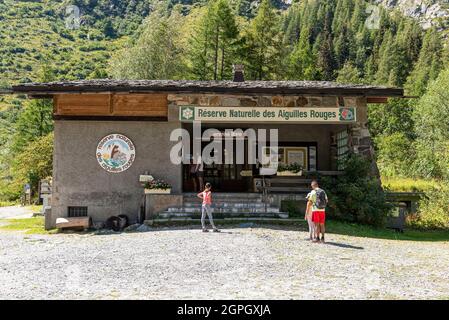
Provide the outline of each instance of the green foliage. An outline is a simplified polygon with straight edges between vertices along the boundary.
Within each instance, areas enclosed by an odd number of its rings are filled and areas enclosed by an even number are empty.
[[[48,230],[50,231],[45,230],[45,224],[44,217],[37,216],[39,217],[28,218],[24,219],[9,219],[5,221],[7,224],[0,226],[0,229],[7,231],[18,231],[23,232],[26,234],[53,234],[59,231],[56,229]]]
[[[304,218],[305,212],[306,202],[304,198],[304,201],[292,200],[285,200],[281,201],[281,210],[288,213],[290,218]]]
[[[344,175],[333,178],[321,178],[321,184],[328,194],[329,202],[328,206],[330,216],[341,220],[378,226],[383,224],[391,209],[390,205],[386,202],[385,195],[381,187],[378,179],[370,174],[370,162],[361,156],[355,155],[350,155],[345,162],[345,171]]]
[[[408,224],[413,227],[421,229],[449,229],[449,185],[446,181],[446,183],[435,184],[433,190],[426,192],[426,197],[421,200],[419,204],[419,210],[418,215],[408,218]]]
[[[263,80],[275,79],[279,77],[276,72],[280,64],[281,58],[280,51],[281,53],[282,40],[280,36],[279,23],[279,18],[269,0],[262,0],[258,10],[257,16],[252,20],[244,36],[245,42],[244,60],[247,68],[246,74],[252,79]]]
[[[116,54],[111,61],[109,69],[110,73],[114,78],[125,79],[168,79],[179,78],[185,68],[182,55],[184,49],[179,45],[180,39],[180,31],[179,27],[180,17],[179,13],[174,11],[169,16],[160,8],[154,11],[144,23],[137,40],[130,48],[123,49]]]
[[[406,87],[408,94],[415,95],[423,95],[429,82],[436,79],[443,66],[442,55],[443,46],[442,43],[441,36],[435,28],[430,28],[424,36],[423,43],[420,51],[418,60],[415,65],[407,80]]]
[[[149,181],[144,184],[144,188],[149,189],[170,189],[171,187],[172,186],[163,180],[159,179],[160,180],[155,180]]]
[[[355,66],[350,62],[346,62],[343,66],[338,72],[338,77],[337,75],[336,81],[342,83],[355,83],[355,84],[359,83],[363,83],[363,81],[360,75],[360,73],[356,66]]]
[[[396,133],[401,133],[409,139],[414,140],[414,129],[413,106],[410,102],[404,99],[389,99],[388,104],[373,104],[368,106],[368,123],[371,135],[375,138],[381,135],[390,135]]]
[[[15,125],[15,132],[12,138],[12,142],[11,151],[16,154],[20,152],[31,142],[40,137],[44,136],[53,131],[53,121],[52,119],[53,105],[51,100],[32,100],[27,103],[24,109],[20,114]]]
[[[388,135],[384,135],[378,136],[375,140],[376,145],[378,150],[377,155],[377,164],[382,175],[389,177],[396,176],[408,176],[411,174],[410,170],[414,157],[414,150],[412,147],[412,142],[406,137],[404,133],[398,132]]]
[[[332,220],[326,222],[326,232],[328,233],[370,238],[410,241],[449,241],[449,233],[445,230],[416,230],[407,228],[403,233],[399,233],[390,229],[384,228],[374,228],[371,226]]]
[[[207,6],[200,11],[200,15],[194,25],[195,32],[192,35],[192,40],[189,49],[189,54],[191,62],[193,76],[197,79],[204,80],[210,79],[219,80],[227,80],[231,78],[232,70],[232,64],[236,62],[235,60],[238,48],[238,43],[239,31],[234,14],[229,4],[228,0],[214,0],[209,2]]]
[[[52,173],[53,145],[53,133],[49,133],[48,135],[41,137],[30,143],[15,157],[12,166],[12,170],[14,179],[11,185],[13,190],[19,193],[26,183],[31,183],[32,191],[36,192],[40,180],[46,178],[51,177]]]
[[[306,79],[310,80],[318,78],[318,72],[316,68],[316,57],[313,51],[310,42],[310,30],[307,28],[303,28],[301,31],[299,40],[290,55],[289,60],[289,69],[290,79],[300,80],[304,80]]]
[[[381,180],[382,182],[382,186],[387,190],[393,192],[430,192],[436,185],[440,183],[439,181],[432,179],[424,179],[408,178],[390,177],[382,176]]]
[[[415,123],[415,130],[417,135],[416,144],[417,154],[415,162],[416,171],[422,176],[427,177],[434,177],[449,180],[449,119],[447,115],[449,114],[449,68],[440,74],[436,80],[430,83],[427,91],[417,104],[413,114]]]
[[[303,168],[300,164],[295,162],[296,163],[286,164],[279,164],[277,170],[279,172],[290,171],[294,173],[297,173],[304,169]]]

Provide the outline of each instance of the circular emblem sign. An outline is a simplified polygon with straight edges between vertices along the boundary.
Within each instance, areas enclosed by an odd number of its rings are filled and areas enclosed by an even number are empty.
[[[121,134],[111,134],[101,139],[97,147],[96,156],[98,162],[102,168],[109,172],[115,173],[119,173],[125,171],[131,166],[134,161],[135,157],[135,148],[131,140],[127,137]]]

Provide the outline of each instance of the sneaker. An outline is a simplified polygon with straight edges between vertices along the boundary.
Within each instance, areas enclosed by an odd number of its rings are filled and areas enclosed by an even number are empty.
[[[209,232],[209,230],[207,229],[202,229],[202,232]]]
[[[313,238],[312,242],[317,243],[315,242],[319,242],[319,238]]]
[[[325,243],[325,241],[324,236],[323,236],[320,241],[322,242],[320,243]]]
[[[213,232],[220,232],[220,230],[216,228],[215,229],[214,227]]]

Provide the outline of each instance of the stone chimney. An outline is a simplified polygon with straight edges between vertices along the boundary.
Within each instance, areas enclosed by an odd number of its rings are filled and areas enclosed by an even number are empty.
[[[236,82],[244,82],[244,65],[240,64],[233,64],[233,81]]]

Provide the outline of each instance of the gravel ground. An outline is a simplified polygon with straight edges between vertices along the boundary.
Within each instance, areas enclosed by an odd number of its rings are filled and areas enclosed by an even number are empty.
[[[449,242],[412,242],[361,238],[330,234],[327,238],[328,244],[316,244],[306,241],[306,232],[265,227],[261,228],[229,228],[220,233],[203,234],[197,229],[161,229],[144,232],[104,234],[78,234],[26,235],[16,232],[0,231],[0,299],[276,299],[410,299],[433,298],[444,299],[449,297]]]

